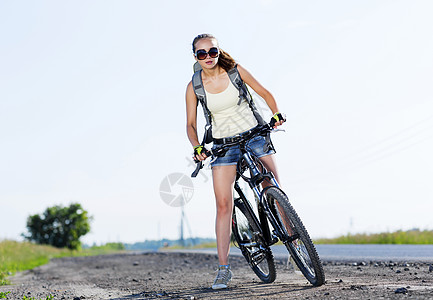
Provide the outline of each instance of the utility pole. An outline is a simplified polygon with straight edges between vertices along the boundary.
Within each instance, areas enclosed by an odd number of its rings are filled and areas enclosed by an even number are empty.
[[[184,235],[184,226],[183,228],[184,224],[183,225],[184,221],[184,206],[181,206],[181,213],[180,230],[180,244],[181,246],[185,246]]]

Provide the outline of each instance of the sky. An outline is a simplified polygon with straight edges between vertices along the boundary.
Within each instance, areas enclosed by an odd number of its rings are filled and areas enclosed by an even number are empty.
[[[275,97],[280,109],[287,117],[285,131],[272,134],[282,186],[313,238],[332,237],[349,233],[369,233],[417,228],[433,230],[433,157],[433,34],[432,1],[397,1],[283,1],[269,0],[201,2],[193,1],[0,1],[0,239],[22,240],[28,216],[41,213],[49,206],[80,203],[92,217],[91,232],[81,239],[84,243],[133,242],[164,238],[177,239],[179,235],[181,208],[168,205],[160,196],[161,183],[171,174],[190,175],[195,167],[191,162],[192,148],[186,136],[185,89],[192,76],[193,57],[191,47],[192,38],[201,33],[212,33],[218,38],[220,46],[256,77]],[[212,187],[211,170],[205,168],[193,181],[192,196],[184,207],[187,222],[185,236],[214,237],[215,202]],[[271,117],[260,99],[255,98],[266,117]],[[181,194],[181,186],[174,185],[173,194]],[[200,107],[199,128],[204,125]]]

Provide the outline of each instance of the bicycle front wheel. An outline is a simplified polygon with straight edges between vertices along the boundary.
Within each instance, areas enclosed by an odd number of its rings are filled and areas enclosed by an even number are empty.
[[[264,245],[260,227],[242,202],[236,202],[234,207],[232,228],[233,235],[243,255],[256,275],[265,283],[270,283],[274,281],[276,277],[276,272],[273,255],[269,247]]]
[[[309,282],[315,286],[320,286],[325,283],[325,277],[322,264],[312,241],[301,220],[294,209],[291,205],[286,195],[279,189],[274,187],[265,190],[265,198],[280,228],[279,237],[285,245],[296,264]]]

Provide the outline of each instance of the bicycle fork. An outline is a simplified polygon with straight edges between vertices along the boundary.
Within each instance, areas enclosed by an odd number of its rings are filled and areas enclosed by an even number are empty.
[[[272,212],[274,211],[270,206],[270,204],[266,200],[264,195],[266,194],[266,190],[272,187],[266,187],[262,192],[261,196],[259,201],[264,208],[265,213],[270,222],[274,229],[273,234],[274,236],[278,236],[283,243],[290,243],[299,238],[299,237],[298,233],[294,232],[288,232],[277,219],[277,216]],[[277,187],[280,191],[284,193],[279,187]]]
[[[248,166],[249,170],[250,170],[251,178],[248,182],[250,186],[254,191],[257,197],[257,199],[260,199],[261,192],[259,187],[261,182],[266,178],[270,179],[273,185],[279,188],[278,182],[275,179],[275,178],[271,172],[268,172],[264,174],[258,170],[257,166],[253,161],[250,154],[247,152],[243,154],[243,157]]]

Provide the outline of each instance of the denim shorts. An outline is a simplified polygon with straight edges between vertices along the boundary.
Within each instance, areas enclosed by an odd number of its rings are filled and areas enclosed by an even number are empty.
[[[266,145],[266,141],[264,136],[256,136],[247,142],[246,147],[247,151],[251,154],[259,158],[265,156],[270,155],[276,153],[272,147],[266,152],[264,152],[264,146]],[[241,153],[239,144],[229,147],[224,157],[217,157],[211,164],[212,167],[217,166],[221,166],[236,165],[241,158]],[[217,149],[223,145],[213,144],[212,150]]]

